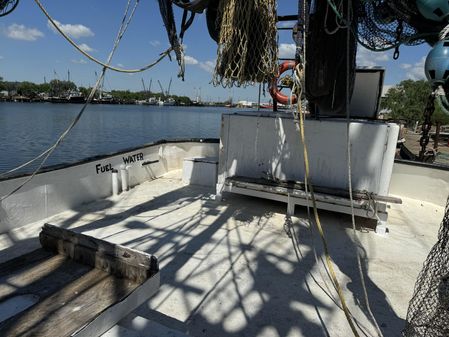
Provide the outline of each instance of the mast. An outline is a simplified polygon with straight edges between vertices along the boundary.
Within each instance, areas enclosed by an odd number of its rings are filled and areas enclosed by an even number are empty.
[[[170,95],[170,91],[172,82],[172,78],[171,77],[168,88],[167,93],[166,95],[169,96]]]
[[[158,83],[160,87],[162,95],[164,95],[164,90],[162,85],[160,81],[158,79]]]

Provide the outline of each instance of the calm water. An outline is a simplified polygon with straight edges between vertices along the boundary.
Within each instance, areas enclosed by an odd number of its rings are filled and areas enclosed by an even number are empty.
[[[92,156],[110,153],[163,139],[190,138],[218,138],[222,112],[231,112],[231,109],[198,107],[165,107],[128,105],[90,105],[85,112],[81,120],[47,162],[45,166],[63,163],[70,163]],[[67,127],[80,109],[82,105],[66,104],[34,103],[0,103],[0,172],[4,172],[35,157],[50,146]],[[35,165],[23,171],[29,172]]]

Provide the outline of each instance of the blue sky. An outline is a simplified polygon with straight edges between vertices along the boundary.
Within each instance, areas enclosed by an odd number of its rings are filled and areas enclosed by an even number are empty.
[[[65,80],[70,69],[71,79],[79,86],[89,86],[95,82],[95,72],[101,68],[85,58],[49,27],[47,20],[32,0],[20,1],[16,10],[8,16],[0,18],[0,75],[7,80],[28,80],[39,83],[44,82],[44,75],[48,81],[56,77]],[[154,68],[141,74],[129,75],[108,71],[105,83],[105,90],[119,89],[142,90],[142,77],[147,84],[153,79],[152,91],[159,91],[158,80],[166,87],[173,77],[172,93],[194,97],[200,92],[204,100],[225,100],[232,94],[235,100],[257,100],[258,88],[245,88],[226,89],[211,86],[212,71],[216,56],[216,45],[208,34],[204,15],[197,15],[194,23],[185,36],[187,63],[185,83],[177,78],[178,67],[175,61],[171,62],[167,59]],[[59,21],[76,42],[83,45],[95,57],[105,60],[110,50],[127,1],[108,0],[48,1],[42,2],[54,19]],[[168,47],[167,37],[159,12],[156,0],[141,0],[134,19],[127,32],[111,64],[128,68],[135,68],[144,65],[157,58],[158,54]],[[387,68],[385,85],[393,85],[407,78],[417,79],[424,78],[424,59],[430,49],[426,44],[415,47],[402,47],[399,61],[392,60],[392,51],[375,54],[359,47],[358,65],[372,66],[377,65]],[[280,52],[283,57],[294,51],[290,33],[280,32]],[[294,14],[297,10],[295,1],[279,1],[279,14]],[[175,6],[178,26],[180,21],[181,10]]]

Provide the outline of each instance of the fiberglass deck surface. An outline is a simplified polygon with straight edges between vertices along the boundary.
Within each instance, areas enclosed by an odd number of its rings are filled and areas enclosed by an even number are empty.
[[[299,220],[307,218],[306,209],[298,207],[293,225],[300,245],[297,250],[284,229],[286,205],[265,200],[230,194],[221,202],[214,201],[212,188],[182,185],[179,172],[174,172],[160,179],[144,183],[117,197],[92,203],[47,219],[47,222],[156,255],[159,259],[161,270],[161,286],[157,294],[133,313],[170,328],[163,336],[176,336],[178,331],[193,336],[352,336],[343,313],[332,300],[337,298],[321,262],[322,252],[320,240]],[[385,336],[399,336],[417,275],[427,254],[434,243],[443,214],[443,207],[404,198],[404,204],[391,206],[389,223],[390,233],[386,238],[369,231],[358,231],[361,244],[360,250],[372,310]],[[375,336],[374,329],[368,318],[358,271],[349,216],[321,211],[321,215],[331,253],[348,305],[358,324],[367,336]],[[39,246],[36,236],[44,221],[0,236],[0,262]],[[140,326],[141,336],[155,336],[154,325]],[[319,264],[314,257],[312,246],[316,247]],[[116,328],[115,335],[120,335],[120,330]]]

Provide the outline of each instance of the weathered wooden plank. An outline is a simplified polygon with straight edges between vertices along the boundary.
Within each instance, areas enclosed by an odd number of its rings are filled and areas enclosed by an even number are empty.
[[[38,249],[31,252],[17,257],[0,264],[0,278],[6,275],[11,275],[9,274],[14,273],[19,270],[25,268],[29,268],[34,265],[39,264],[43,260],[47,259],[55,254],[51,253],[53,252],[46,251],[42,249]]]
[[[278,193],[282,193],[284,194],[291,190],[292,191],[296,190],[305,191],[305,185],[303,182],[293,181],[277,181],[260,178],[254,178],[238,176],[226,178],[226,183],[237,183],[256,184],[278,188]],[[402,204],[402,200],[399,198],[388,196],[382,196],[375,194],[368,195],[362,191],[353,191],[353,196],[354,200],[368,200],[371,198],[375,201],[385,202],[389,203]],[[317,186],[313,185],[315,192],[345,198],[349,198],[349,191],[339,189]]]
[[[7,262],[0,264],[0,302],[14,303],[14,301],[20,300],[22,295],[33,296],[37,302],[12,316],[5,316],[4,321],[0,323],[0,336],[95,336],[107,330],[157,291],[160,280],[157,261],[155,257],[130,249],[49,225],[45,225],[39,240],[48,251],[40,249]]]
[[[62,336],[70,336],[81,329],[103,312],[103,311],[126,298],[129,294],[140,285],[127,279],[115,277],[97,269],[91,269],[89,272],[67,284],[63,288],[42,300],[30,308],[0,324],[0,334],[3,336]]]
[[[76,261],[102,270],[118,277],[124,277],[139,283],[143,282],[158,271],[158,263],[156,258],[148,254],[144,253],[118,245],[113,244],[103,240],[95,238],[54,226],[49,224],[45,224],[39,237],[41,243],[44,248],[66,256]]]
[[[92,267],[86,266],[67,259],[65,256],[53,254],[45,259],[40,260],[39,264],[32,264],[28,267],[23,267],[18,270],[12,272],[8,275],[3,275],[0,279],[0,301],[4,301],[11,297],[26,294],[33,294],[43,298],[62,288],[67,284],[86,274]],[[39,255],[43,249],[34,252]]]
[[[160,273],[158,272],[130,293],[128,297],[124,300],[119,302],[108,308],[99,315],[91,322],[85,326],[74,335],[77,337],[86,337],[99,336],[109,330],[113,326],[150,298],[150,297],[156,293],[160,285]]]

